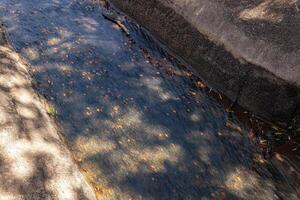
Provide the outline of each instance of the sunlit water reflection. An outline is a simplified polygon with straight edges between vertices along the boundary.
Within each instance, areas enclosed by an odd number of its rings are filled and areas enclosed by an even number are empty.
[[[1,0],[1,14],[8,31],[9,37],[14,46],[31,65],[30,70],[39,93],[45,96],[55,106],[57,118],[75,156],[87,178],[94,187],[99,199],[254,199],[297,199],[295,190],[274,166],[256,162],[254,149],[248,139],[248,128],[239,122],[234,115],[229,118],[239,129],[233,129],[225,125],[229,116],[221,104],[202,90],[193,74],[177,61],[169,56],[144,32],[132,22],[124,22],[132,34],[131,38],[126,37],[117,25],[103,18],[101,8],[87,1],[55,0]]]

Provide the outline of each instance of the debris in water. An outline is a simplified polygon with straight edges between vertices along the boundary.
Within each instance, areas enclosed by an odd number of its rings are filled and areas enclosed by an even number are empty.
[[[240,133],[242,133],[242,130],[240,126],[232,122],[227,120],[226,123],[226,127],[230,128],[231,129]]]
[[[54,116],[58,114],[58,113],[54,106],[50,105],[48,105],[47,108],[47,113],[52,116]]]

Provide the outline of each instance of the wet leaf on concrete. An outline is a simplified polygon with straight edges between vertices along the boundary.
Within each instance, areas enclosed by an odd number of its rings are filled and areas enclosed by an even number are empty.
[[[52,116],[54,116],[58,114],[58,113],[54,106],[50,105],[48,105],[47,108],[47,113]]]

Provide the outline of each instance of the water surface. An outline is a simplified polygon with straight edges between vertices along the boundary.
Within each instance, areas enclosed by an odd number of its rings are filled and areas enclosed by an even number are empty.
[[[62,0],[0,0],[0,7],[2,19],[6,27],[10,41],[15,48],[28,62],[38,92],[46,97],[54,107],[49,113],[56,116],[75,158],[81,166],[82,171],[93,186],[99,199],[224,199],[297,199],[294,185],[282,173],[273,162],[261,162],[255,148],[251,143],[249,137],[250,128],[240,122],[234,114],[228,114],[222,104],[203,90],[203,85],[198,78],[179,61],[166,53],[148,34],[132,22],[124,21],[131,34],[129,38],[121,31],[119,26],[103,18],[101,7],[88,1]]]

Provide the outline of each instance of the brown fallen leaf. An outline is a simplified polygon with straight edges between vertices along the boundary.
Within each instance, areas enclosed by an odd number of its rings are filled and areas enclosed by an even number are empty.
[[[275,153],[275,158],[280,161],[283,162],[284,162],[284,160],[280,154],[279,153]]]
[[[234,123],[230,121],[226,121],[226,127],[227,127],[240,133],[242,133],[242,130],[240,126],[236,124],[234,124]]]
[[[194,97],[198,94],[197,93],[192,91],[190,92],[193,97]]]
[[[196,85],[198,88],[202,88],[202,89],[206,88],[206,85],[201,81],[197,81]]]

